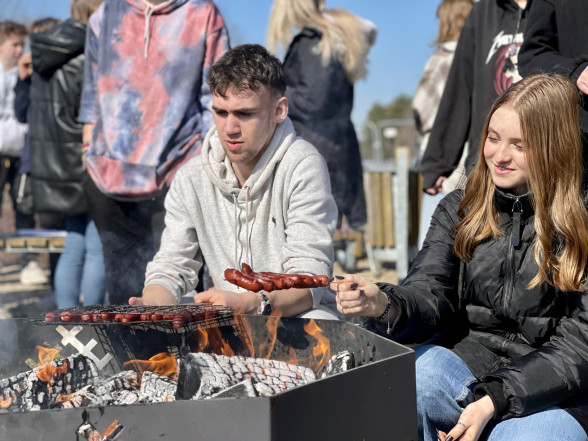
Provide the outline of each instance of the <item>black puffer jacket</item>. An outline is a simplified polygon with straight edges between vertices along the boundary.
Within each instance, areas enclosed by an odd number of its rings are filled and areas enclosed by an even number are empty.
[[[81,185],[83,167],[81,158],[82,126],[77,120],[83,75],[84,51],[86,24],[77,20],[69,19],[44,33],[31,35],[31,48],[34,70],[30,91],[30,118],[29,122],[31,157],[31,174],[33,186],[35,208],[36,212],[51,211],[71,215],[81,214],[87,212],[87,204]]]
[[[290,45],[283,64],[287,82],[286,96],[288,100],[289,109],[288,114],[294,125],[297,134],[314,145],[326,160],[331,180],[331,189],[339,211],[339,216],[346,215],[351,226],[356,228],[366,224],[367,218],[359,145],[354,127],[351,120],[354,91],[353,84],[347,79],[344,67],[337,61],[332,60],[326,67],[321,64],[321,57],[315,50],[321,39],[321,32],[305,27],[294,39]]]
[[[468,366],[480,381],[475,391],[478,395],[489,394],[495,405],[497,419],[526,415],[557,404],[569,411],[588,432],[588,397],[585,392],[588,388],[588,293],[562,292],[544,283],[530,290],[525,287],[538,271],[534,256],[534,215],[528,196],[517,197],[496,190],[495,200],[500,214],[500,225],[505,235],[485,242],[476,248],[471,261],[465,264],[462,302],[458,298],[459,260],[453,251],[455,228],[459,220],[457,212],[464,191],[458,190],[444,198],[437,208],[424,244],[407,277],[400,286],[382,284],[381,289],[392,293],[400,312],[392,327],[392,339],[402,342],[432,342],[453,349]],[[519,235],[513,225],[513,208],[515,213],[522,210]],[[385,335],[385,331],[380,324],[369,321],[367,326]],[[518,236],[521,244],[513,246]]]

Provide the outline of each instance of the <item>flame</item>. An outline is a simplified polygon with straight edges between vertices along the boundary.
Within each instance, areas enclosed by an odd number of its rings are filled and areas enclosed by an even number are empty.
[[[290,345],[289,345],[287,349],[288,351],[289,359],[284,362],[288,363],[298,365],[298,357],[295,349]]]
[[[315,338],[317,343],[312,350],[314,360],[310,360],[309,365],[315,372],[320,372],[324,365],[326,364],[330,357],[330,343],[328,338],[323,333],[320,327],[316,323],[314,319],[310,319],[309,322],[304,325],[304,330]]]
[[[72,393],[68,394],[62,394],[58,396],[56,400],[58,403],[62,403],[70,401],[74,394]]]
[[[269,359],[274,347],[277,334],[277,327],[280,320],[280,315],[272,315],[267,319],[267,327],[268,331],[267,338],[265,342],[259,345],[258,350],[258,357],[260,358]]]
[[[13,402],[13,397],[10,397],[6,400],[1,400],[0,398],[0,407],[5,408],[7,408],[11,406]]]
[[[55,376],[65,374],[68,370],[67,359],[59,366],[53,366],[53,361],[59,350],[40,346],[36,346],[38,352],[39,360],[37,372],[37,378],[43,382],[50,383]]]
[[[246,317],[242,315],[236,315],[236,313],[233,317],[236,329],[239,329],[238,336],[246,350],[241,350],[241,355],[252,357],[256,356],[255,355],[255,350],[252,339],[253,339],[253,332],[250,324]]]
[[[162,376],[170,376],[178,372],[178,366],[174,356],[166,352],[162,352],[152,357],[148,360],[139,360],[135,359],[123,363],[124,367],[129,367],[135,370],[140,377],[144,371],[148,370]]]
[[[231,356],[235,355],[234,351],[228,343],[224,339],[222,335],[221,330],[218,326],[212,326],[208,329],[198,324],[197,329],[199,336],[199,346],[201,351],[206,352],[210,351],[220,355]]]

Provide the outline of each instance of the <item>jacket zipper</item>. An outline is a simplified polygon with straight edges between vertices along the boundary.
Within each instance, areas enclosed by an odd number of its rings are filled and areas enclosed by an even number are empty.
[[[522,205],[518,197],[516,197],[513,203],[512,212],[512,226],[510,234],[510,244],[508,248],[506,263],[506,267],[505,282],[503,300],[503,312],[505,315],[508,308],[514,287],[515,270],[514,259],[514,252],[515,248],[520,246],[521,240],[521,225]]]

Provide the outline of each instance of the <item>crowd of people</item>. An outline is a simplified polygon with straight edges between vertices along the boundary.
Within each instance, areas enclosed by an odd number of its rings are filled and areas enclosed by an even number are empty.
[[[407,277],[398,284],[375,283],[357,274],[334,274],[334,233],[345,226],[362,232],[368,220],[358,139],[350,118],[355,82],[366,76],[366,58],[378,35],[373,23],[342,9],[327,9],[325,0],[274,0],[268,27],[267,48],[257,44],[232,45],[222,16],[212,0],[71,0],[71,17],[62,22],[48,17],[26,27],[10,21],[0,22],[0,189],[9,188],[18,228],[58,228],[68,231],[64,252],[53,258],[55,300],[59,308],[96,304],[165,305],[189,302],[227,306],[240,313],[353,321],[386,338],[415,346],[418,435],[420,440],[588,440],[588,302],[586,283],[588,259],[587,161],[588,133],[584,94],[588,94],[588,34],[581,25],[588,9],[581,0],[441,0],[438,10],[439,34],[413,101],[416,127],[423,136],[417,167],[423,178],[422,242]],[[281,273],[329,276],[329,286],[283,287],[279,290],[239,288],[225,277],[225,269],[248,266],[258,274]],[[37,266],[35,255],[22,255],[23,271]],[[32,51],[23,53],[27,34]]]

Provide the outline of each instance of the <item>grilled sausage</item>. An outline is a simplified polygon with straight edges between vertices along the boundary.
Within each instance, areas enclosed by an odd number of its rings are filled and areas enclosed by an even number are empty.
[[[262,290],[263,288],[262,284],[258,281],[248,275],[243,274],[241,271],[234,269],[229,268],[225,270],[224,275],[225,275],[225,279],[231,283],[250,291],[256,292]]]

